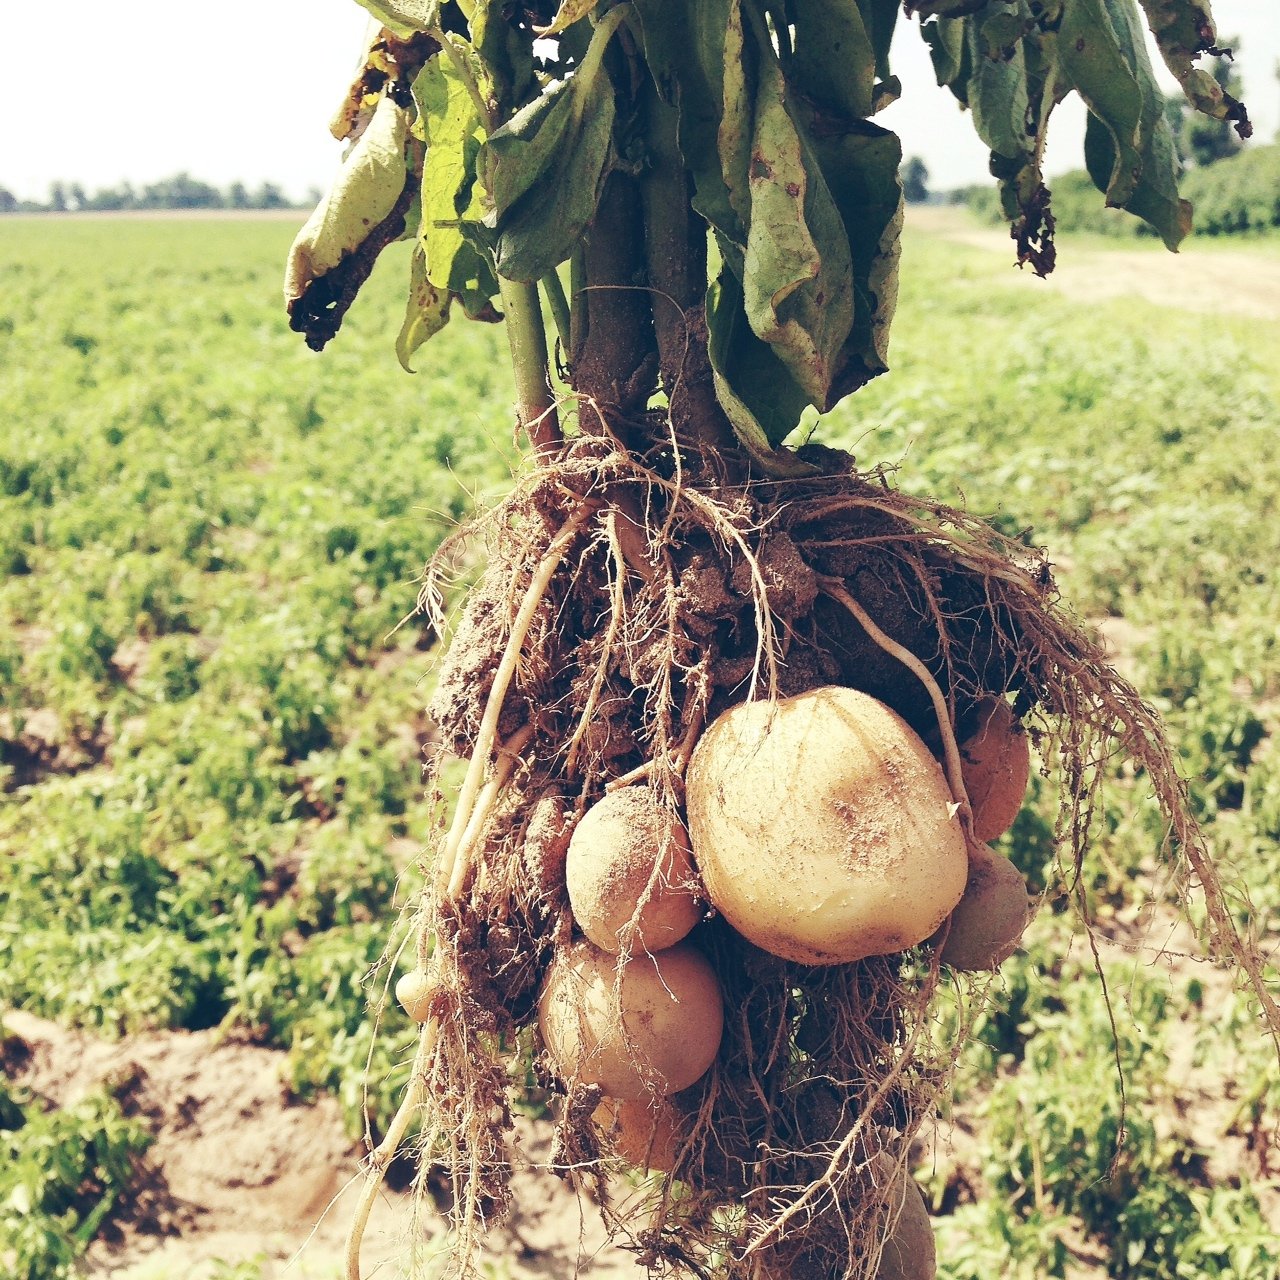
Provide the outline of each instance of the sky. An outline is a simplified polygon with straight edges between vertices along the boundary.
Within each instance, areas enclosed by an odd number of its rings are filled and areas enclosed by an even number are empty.
[[[351,77],[367,18],[355,0],[223,0],[211,5],[181,5],[169,0],[59,0],[56,23],[39,4],[0,0],[0,96],[9,108],[10,129],[0,140],[0,184],[21,198],[44,198],[54,179],[79,182],[90,190],[130,180],[136,187],[184,171],[221,187],[239,179],[251,187],[269,179],[296,197],[328,184],[342,153],[326,127]],[[923,41],[901,21],[891,59],[904,84],[903,98],[876,118],[902,135],[905,154],[923,157],[935,190],[985,179],[987,154],[948,92],[935,86]],[[1280,6],[1273,0],[1214,0],[1220,36],[1240,38],[1240,65],[1258,140],[1270,141],[1280,128]],[[1071,100],[1058,109],[1051,128],[1047,168],[1051,174],[1080,165],[1084,109]]]

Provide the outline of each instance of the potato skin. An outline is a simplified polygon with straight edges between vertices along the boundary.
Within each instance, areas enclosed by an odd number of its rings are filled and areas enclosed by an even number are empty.
[[[395,994],[398,1001],[412,1020],[419,1023],[425,1022],[430,1016],[433,1000],[434,989],[427,974],[422,969],[414,969],[403,974],[398,980],[395,987]]]
[[[996,968],[1015,951],[1030,919],[1032,904],[1024,878],[1010,860],[985,846],[971,846],[969,879],[962,897],[954,910],[940,955],[941,962],[956,970],[971,972]]]
[[[1024,801],[1030,775],[1030,752],[1027,734],[1014,716],[1011,707],[1002,699],[985,699],[978,706],[978,728],[960,747],[962,776],[972,811],[974,839],[983,844],[995,839],[1011,827]]]
[[[576,826],[568,850],[565,873],[573,918],[589,940],[602,949],[616,953],[623,949],[658,951],[676,944],[690,932],[703,914],[694,888],[698,885],[687,831],[679,819],[648,786],[632,786],[608,794],[588,810]],[[635,918],[634,931],[627,930]]]
[[[648,1098],[626,1099],[605,1098],[594,1112],[593,1121],[607,1148],[612,1154],[635,1168],[647,1171],[670,1172],[674,1167],[685,1132],[685,1123],[673,1103],[664,1098],[651,1102]]]
[[[868,694],[830,685],[783,701],[743,703],[722,714],[701,738],[688,769],[686,799],[695,856],[708,896],[729,923],[755,945],[784,958],[812,965],[842,963],[901,950],[929,938],[959,901],[968,875],[964,836],[941,767],[902,718]]]
[[[667,1095],[688,1087],[704,1074],[716,1057],[723,1031],[723,1002],[712,966],[697,948],[685,941],[655,954],[638,952],[623,960],[586,942],[576,943],[555,958],[539,1001],[539,1028],[545,1045],[563,1080],[598,1085],[606,1096],[625,1099]],[[617,969],[622,966],[621,1007],[619,1011]]]
[[[877,1158],[876,1165],[895,1180],[888,1199],[888,1209],[892,1226],[884,1243],[875,1280],[932,1280],[936,1273],[936,1247],[931,1224],[923,1196],[915,1182],[905,1170],[894,1169],[892,1160],[883,1156]]]

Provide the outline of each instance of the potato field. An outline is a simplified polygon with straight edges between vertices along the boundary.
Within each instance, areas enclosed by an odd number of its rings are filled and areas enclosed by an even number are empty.
[[[171,1029],[274,1052],[290,1100],[336,1097],[349,1139],[384,1132],[408,1073],[417,1029],[385,994],[398,972],[388,961],[407,934],[399,910],[420,880],[415,860],[442,820],[442,799],[423,790],[423,763],[441,744],[427,715],[438,639],[414,612],[421,569],[458,522],[505,495],[519,466],[505,337],[497,327],[455,322],[414,358],[421,376],[403,374],[393,355],[408,251],[389,250],[323,359],[290,334],[280,303],[280,270],[295,224],[262,219],[7,219],[0,240],[0,1013],[0,1276],[109,1274],[112,1247],[145,1233],[156,1122],[121,1077],[63,1106],[27,1081],[19,1012],[116,1042]],[[892,370],[822,420],[823,442],[848,449],[897,490],[957,504],[1050,558],[1061,593],[1165,718],[1214,857],[1245,891],[1237,922],[1273,958],[1280,932],[1280,311],[1240,276],[1277,270],[1274,239],[1169,257],[1153,245],[1123,246],[1134,289],[1116,290],[1103,243],[1062,237],[1066,287],[1018,276],[1011,243],[949,215],[908,213]],[[1101,814],[1085,862],[1054,878],[1056,797],[1033,761],[1032,800],[998,843],[1036,891],[1065,882],[1082,893],[1050,892],[1016,954],[999,968],[943,1120],[915,1153],[946,1280],[1280,1278],[1280,1067],[1256,1008],[1181,923],[1163,822],[1140,770],[1102,759]],[[536,1128],[548,1102],[533,1072],[521,1107]],[[233,1258],[208,1274],[252,1278],[267,1264]],[[970,1011],[944,987],[937,1018],[963,1024]],[[1171,283],[1161,303],[1124,295],[1157,277]],[[476,546],[455,556],[460,583],[482,569]],[[280,1133],[246,1119],[250,1142],[270,1152]],[[514,1273],[494,1254],[484,1264],[496,1278]]]

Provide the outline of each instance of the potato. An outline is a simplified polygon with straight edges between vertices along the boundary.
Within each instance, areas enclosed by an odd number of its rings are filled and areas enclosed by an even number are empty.
[[[561,1077],[570,1082],[599,1085],[604,1095],[625,1099],[670,1094],[686,1088],[702,1076],[717,1055],[724,1025],[721,992],[712,967],[700,951],[686,941],[652,955],[640,951],[623,960],[586,942],[578,942],[556,957],[549,971],[539,1003],[539,1027],[545,1045]]]
[[[978,703],[978,728],[960,747],[962,777],[973,814],[973,836],[980,843],[990,842],[1009,829],[1023,804],[1030,775],[1030,754],[1028,736],[1015,718],[1009,704],[1002,699],[991,698]]]
[[[930,936],[960,900],[967,876],[965,840],[941,767],[902,718],[868,694],[831,685],[783,701],[740,704],[720,716],[701,738],[687,773],[687,808],[694,853],[709,898],[733,927],[758,946],[774,954],[808,964],[843,963],[912,946]]]
[[[875,1280],[932,1280],[936,1273],[936,1248],[931,1224],[923,1196],[915,1182],[906,1171],[897,1168],[891,1158],[882,1154],[874,1160],[873,1172],[894,1179],[888,1201],[889,1234],[884,1243]]]
[[[433,988],[428,976],[422,969],[414,969],[402,975],[395,985],[395,994],[398,1001],[412,1020],[419,1023],[425,1022],[430,1016]]]
[[[858,1194],[884,1196],[882,1228],[884,1234],[875,1280],[932,1280],[936,1273],[936,1249],[931,1225],[922,1194],[910,1176],[886,1152],[873,1156],[866,1171],[871,1187],[858,1181]],[[753,1280],[827,1280],[844,1272],[848,1254],[848,1228],[846,1213],[829,1201],[813,1216],[801,1220],[760,1256]]]
[[[603,1140],[606,1150],[635,1168],[647,1171],[670,1172],[674,1166],[686,1129],[684,1118],[668,1099],[623,1099],[606,1098],[594,1112],[593,1121]]]
[[[1032,902],[1022,875],[1009,860],[986,846],[971,846],[969,880],[962,898],[952,914],[940,957],[942,962],[954,969],[968,972],[995,968],[1015,950],[1030,918]]]
[[[698,883],[686,830],[679,819],[648,786],[632,786],[607,795],[585,813],[575,829],[569,846],[565,871],[573,917],[588,939],[606,951],[617,952],[626,947],[654,952],[671,946],[689,934],[702,913],[696,894]]]

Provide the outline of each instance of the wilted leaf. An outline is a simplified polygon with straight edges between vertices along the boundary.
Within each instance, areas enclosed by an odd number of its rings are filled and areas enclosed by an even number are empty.
[[[464,223],[479,224],[484,215],[476,174],[476,164],[483,137],[477,110],[464,82],[448,59],[435,59],[425,67],[414,83],[414,94],[427,153],[423,171],[420,245],[425,254],[428,274],[435,287],[461,295],[469,314],[481,311],[498,289],[491,267],[467,239]]]
[[[437,26],[441,0],[356,0],[381,24],[402,38]]]
[[[1177,157],[1172,135],[1165,120],[1161,120],[1154,131],[1143,173],[1124,205],[1128,211],[1144,219],[1157,231],[1168,248],[1175,249],[1191,231],[1193,210],[1189,202],[1179,197],[1176,176]],[[1110,132],[1096,117],[1090,116],[1086,126],[1085,149],[1086,167],[1096,186],[1103,190],[1116,161],[1116,152]]]
[[[396,342],[396,353],[400,363],[407,372],[414,372],[409,362],[414,352],[443,328],[448,321],[452,295],[447,288],[438,288],[428,279],[425,256],[420,245],[414,247],[411,264],[411,283],[405,319]]]
[[[900,87],[896,78],[890,75],[889,54],[899,13],[903,7],[899,0],[857,0],[872,47],[877,74],[883,83],[872,106],[877,110],[887,104],[882,101],[887,91],[896,97]]]
[[[511,9],[506,0],[474,0],[474,7],[470,14],[471,42],[481,69],[481,93],[489,102],[490,118],[495,123],[504,121],[537,90],[532,53],[532,42],[507,19]]]
[[[957,18],[974,14],[985,7],[989,0],[907,0],[905,8],[908,15],[917,15],[923,20],[935,17]]]
[[[749,169],[750,213],[743,276],[744,306],[754,332],[772,348],[813,402],[825,410],[835,377],[837,357],[853,324],[852,261],[843,223],[813,153],[800,134],[790,113],[782,73],[771,51],[761,39]]]
[[[967,105],[969,76],[967,24],[959,19],[941,18],[922,27],[922,34],[928,46],[937,82],[941,86],[950,87],[960,102]]]
[[[425,34],[415,34],[403,41],[375,20],[370,20],[356,76],[330,124],[330,133],[339,140],[354,138],[366,127],[389,80],[410,82],[419,69],[440,47],[435,39]]]
[[[334,335],[357,289],[369,273],[377,253],[402,233],[415,186],[405,160],[411,114],[387,96],[380,100],[371,121],[345,159],[331,189],[296,236],[288,258],[284,292],[292,327],[307,334],[308,344],[320,348]]]
[[[1111,136],[1115,163],[1105,183],[1095,179],[1106,194],[1108,204],[1125,206],[1143,175],[1145,158],[1157,120],[1163,119],[1163,99],[1147,61],[1144,41],[1128,7],[1105,0],[1070,0],[1064,5],[1059,37],[1060,60],[1064,74],[1085,101],[1092,115],[1102,122]]]
[[[747,182],[752,102],[744,56],[743,20],[739,0],[633,0],[644,32],[645,56],[662,98],[679,109],[679,145],[694,182],[693,207],[711,226],[735,244],[744,245],[749,204]]]
[[[811,132],[812,144],[845,228],[852,259],[854,316],[850,330],[838,357],[836,375],[827,400],[832,403],[887,369],[889,328],[896,308],[903,204],[898,172],[901,159],[901,145],[897,135],[870,122],[857,122],[837,132],[815,126]]]
[[[997,10],[992,16],[969,20],[968,25],[970,79],[967,88],[967,99],[978,134],[992,151],[1009,158],[1019,157],[1027,148],[1026,121],[1028,105],[1026,68],[1022,40],[1005,22],[1013,16],[1002,6],[988,6]]]
[[[538,34],[551,37],[564,31],[575,22],[588,15],[598,4],[600,0],[562,0],[550,26],[538,30]]]
[[[1140,0],[1150,27],[1167,67],[1180,83],[1188,100],[1196,110],[1213,118],[1235,122],[1237,132],[1243,140],[1251,136],[1253,131],[1243,104],[1223,90],[1213,75],[1194,65],[1194,59],[1202,53],[1216,54],[1217,33],[1208,3],[1195,3],[1190,0]]]

